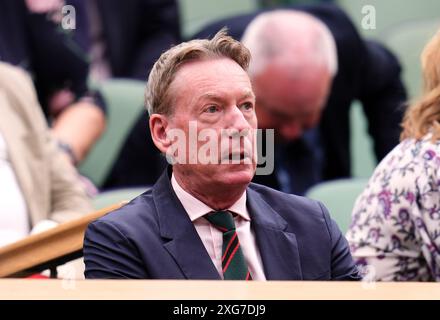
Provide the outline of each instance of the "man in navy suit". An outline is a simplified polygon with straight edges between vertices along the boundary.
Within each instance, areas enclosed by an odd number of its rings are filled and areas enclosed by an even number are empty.
[[[360,279],[345,239],[325,208],[318,202],[277,191],[261,185],[250,183],[256,172],[256,158],[253,149],[257,119],[255,111],[255,97],[247,71],[251,54],[241,43],[231,38],[222,30],[211,40],[195,40],[173,47],[162,55],[151,70],[146,91],[147,106],[150,116],[149,125],[154,144],[171,164],[152,188],[123,207],[90,224],[86,232],[84,244],[85,277],[90,278],[184,279],[264,280],[353,280]]]

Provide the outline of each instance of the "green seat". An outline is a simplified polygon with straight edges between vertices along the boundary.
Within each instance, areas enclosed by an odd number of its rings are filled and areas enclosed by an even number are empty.
[[[178,2],[180,12],[182,33],[185,38],[190,37],[198,31],[205,25],[216,20],[217,20],[231,16],[241,14],[248,13],[258,9],[258,0],[224,0],[220,1],[216,0],[181,0]]]
[[[360,102],[356,101],[352,104],[350,111],[350,138],[351,176],[361,178],[366,178],[370,177],[376,165],[376,160],[373,147],[373,141],[368,132],[368,124]]]
[[[432,19],[439,16],[440,8],[440,1],[436,0],[425,0],[421,1],[407,0],[337,0],[336,3],[350,16],[360,33],[366,36],[377,38],[381,36],[386,30],[393,26],[399,25],[400,23],[417,19]],[[373,6],[376,14],[376,29],[364,29],[362,23],[366,13],[361,10],[368,5]]]
[[[336,221],[339,227],[344,234],[348,229],[350,222],[352,209],[357,198],[366,186],[368,180],[361,178],[354,178],[348,179],[335,180],[321,183],[311,188],[306,195],[309,198],[322,202],[328,209],[332,218]]]
[[[424,47],[440,27],[440,18],[429,20],[422,20],[407,22],[390,29],[383,35],[382,40],[399,58],[403,69],[403,78],[411,99],[417,98],[421,94],[422,84],[422,78],[420,56]]]
[[[145,83],[141,81],[120,79],[106,81],[98,86],[107,104],[108,112],[106,130],[100,139],[93,148],[79,168],[81,173],[91,179],[96,186],[101,187],[115,160],[129,132],[143,108],[144,102],[144,93]]]
[[[110,191],[103,192],[94,197],[92,201],[94,208],[97,210],[107,207],[114,204],[120,203],[124,201],[129,201],[146,191],[148,187],[143,188],[139,187],[134,188],[127,188],[117,189]]]

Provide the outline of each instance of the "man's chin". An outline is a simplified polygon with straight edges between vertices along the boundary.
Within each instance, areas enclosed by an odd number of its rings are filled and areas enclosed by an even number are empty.
[[[221,178],[224,182],[232,185],[249,184],[252,180],[255,173],[255,166],[251,164],[230,164],[221,166],[225,169],[220,172]]]

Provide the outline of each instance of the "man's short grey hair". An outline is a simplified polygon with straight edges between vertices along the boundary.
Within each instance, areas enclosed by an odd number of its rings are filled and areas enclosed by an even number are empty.
[[[177,72],[182,65],[191,61],[224,58],[228,58],[234,61],[242,67],[247,72],[250,60],[250,52],[243,44],[227,35],[227,29],[223,27],[211,40],[205,39],[198,39],[182,43],[169,49],[161,55],[154,65],[150,73],[147,84],[145,96],[146,107],[150,115],[154,113],[158,114],[173,115],[174,95],[170,92],[170,86]]]
[[[338,64],[336,44],[332,33],[324,23],[309,14],[293,10],[275,10],[258,15],[248,26],[242,38],[243,44],[251,51],[252,59],[249,69],[250,76],[254,76],[262,72],[267,65],[276,57],[281,55],[285,50],[289,50],[292,57],[289,61],[292,65],[300,65],[304,58],[307,58],[309,63],[320,65],[324,64],[328,69],[332,76],[336,75],[338,68]],[[310,41],[307,57],[296,48],[294,44],[305,40]],[[300,37],[313,37],[309,39],[297,39]]]

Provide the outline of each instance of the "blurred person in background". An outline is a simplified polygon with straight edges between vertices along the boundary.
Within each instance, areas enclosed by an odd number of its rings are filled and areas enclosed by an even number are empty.
[[[387,155],[376,168],[365,189],[358,198],[353,209],[351,225],[347,235],[353,255],[359,264],[370,266],[365,269],[370,279],[386,281],[440,281],[440,29],[422,51],[421,60],[424,83],[424,92],[421,98],[409,107],[404,118],[400,144]]]
[[[374,141],[374,150],[378,161],[399,142],[399,124],[402,119],[406,94],[401,80],[400,65],[394,55],[377,43],[362,39],[347,15],[336,6],[327,4],[315,4],[289,7],[233,17],[210,24],[197,34],[195,38],[209,38],[225,25],[234,39],[241,39],[250,50],[253,57],[249,70],[257,98],[256,110],[260,128],[274,128],[276,136],[275,153],[275,169],[272,175],[256,175],[254,181],[288,193],[303,194],[312,186],[320,181],[351,176],[349,111],[353,101],[360,100],[369,123],[369,132]],[[152,156],[149,150],[135,141],[144,135],[140,120],[132,130],[121,155],[124,165],[118,167],[118,172],[113,172],[112,187],[145,184],[151,175],[149,168]]]
[[[177,0],[90,0],[86,1],[89,20],[91,44],[90,52],[91,60],[91,77],[96,81],[101,81],[111,78],[127,78],[145,81],[154,63],[162,53],[174,44],[181,42],[180,20]],[[153,185],[166,164],[152,142],[147,123],[148,115],[143,109],[133,129],[141,134],[131,135],[123,145],[113,166],[103,186],[104,189],[134,185]],[[131,165],[132,159],[129,155],[137,149],[142,150],[143,158],[143,165],[148,164],[148,169],[143,171],[141,175],[129,175],[124,174]]]
[[[172,45],[180,42],[180,23],[177,0],[89,0],[83,2],[86,6],[89,25],[91,43],[90,47],[91,67],[91,77],[98,81],[110,78],[130,78],[144,81],[153,65],[160,55]]]
[[[0,212],[0,246],[14,242],[32,233],[46,230],[58,224],[78,217],[93,210],[82,184],[79,180],[76,170],[58,147],[56,142],[48,128],[42,112],[30,77],[22,70],[0,61]]]
[[[89,67],[87,54],[88,46],[88,29],[85,9],[83,1],[77,0],[62,1],[58,0],[2,0],[0,4],[0,61],[8,62],[21,67],[29,71],[34,81],[41,106],[60,147],[75,165],[84,159],[105,128],[105,108],[104,103],[98,92],[89,89],[87,82]],[[75,29],[63,29],[62,19],[68,17],[63,14],[62,9],[64,5],[72,5],[75,11]]]

